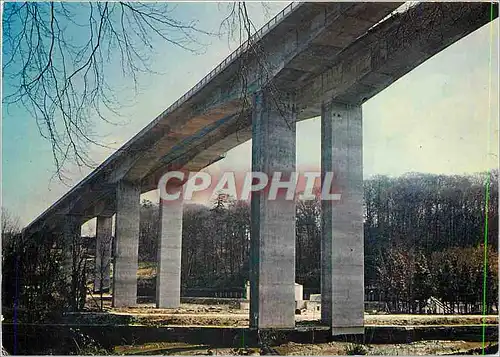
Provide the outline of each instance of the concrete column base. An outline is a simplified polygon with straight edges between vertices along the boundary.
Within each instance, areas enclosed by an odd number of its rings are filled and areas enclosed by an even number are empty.
[[[162,201],[160,198],[160,227],[158,243],[156,301],[156,308],[176,308],[180,306],[181,271],[182,239],[182,222],[183,204],[182,200],[170,201]]]
[[[362,154],[362,116],[361,107],[330,103],[322,106],[322,178],[329,172],[335,173],[331,192],[341,193],[341,201],[322,200],[321,285],[321,314],[323,322],[331,326],[333,335],[363,333],[364,319],[364,253],[363,230],[363,177]]]
[[[137,281],[138,259],[139,228],[140,212],[140,186],[125,182],[120,182],[117,188],[116,197],[116,231],[115,235],[116,239],[114,259],[113,280],[113,307],[128,307],[135,306],[137,302]]]
[[[268,190],[252,193],[251,206],[252,222],[251,226],[250,263],[250,327],[262,329],[271,328],[289,329],[295,327],[295,200],[286,200],[283,194],[279,194],[276,200],[268,200]],[[282,172],[281,181],[289,181],[289,173],[295,171],[296,117],[293,96],[278,98],[266,90],[255,95],[254,99],[252,157],[252,171],[266,173],[271,181],[274,172]]]
[[[363,325],[358,327],[332,327],[332,335],[363,335],[365,330]]]

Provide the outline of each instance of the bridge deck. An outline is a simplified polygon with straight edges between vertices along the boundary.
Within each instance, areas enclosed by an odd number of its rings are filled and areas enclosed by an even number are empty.
[[[59,226],[63,216],[68,213],[82,215],[86,221],[97,215],[112,215],[114,211],[115,186],[121,180],[142,182],[142,193],[156,188],[158,178],[169,169],[181,168],[198,170],[219,159],[224,152],[251,138],[251,107],[247,103],[250,96],[264,85],[272,85],[280,92],[296,92],[299,121],[319,115],[322,100],[333,98],[342,102],[363,103],[429,58],[498,16],[498,3],[491,14],[491,3],[421,3],[404,12],[388,16],[403,3],[295,3],[286,8],[184,95],[106,160],[90,174],[38,217],[26,228],[26,232],[33,233],[44,227],[54,229]]]

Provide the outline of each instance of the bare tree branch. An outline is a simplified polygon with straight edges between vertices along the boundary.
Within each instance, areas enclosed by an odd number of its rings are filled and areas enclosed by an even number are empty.
[[[155,48],[161,42],[197,54],[202,53],[206,45],[198,39],[217,34],[201,29],[196,21],[179,20],[174,12],[175,7],[169,3],[112,2],[64,3],[14,2],[5,4],[3,16],[4,35],[3,44],[3,70],[7,85],[3,101],[7,108],[12,106],[24,108],[36,122],[41,136],[50,142],[56,176],[65,183],[67,177],[67,164],[75,164],[79,167],[93,167],[97,164],[90,158],[89,149],[93,146],[110,148],[95,131],[96,122],[101,121],[120,126],[123,122],[110,119],[115,116],[119,118],[123,108],[133,104],[132,100],[123,97],[123,89],[112,83],[112,73],[118,72],[132,84],[136,96],[139,91],[139,74],[158,74],[153,64],[158,54]],[[227,29],[228,40],[245,44],[246,51],[239,62],[240,69],[234,79],[240,85],[242,102],[241,115],[248,115],[248,110],[251,106],[247,91],[250,68],[254,69],[257,61],[258,76],[268,88],[278,108],[282,107],[281,94],[274,86],[268,84],[271,70],[264,51],[258,43],[258,36],[253,36],[257,29],[251,19],[245,2],[234,2],[227,5],[227,15],[222,22],[218,35],[221,36],[221,29]],[[265,13],[269,13],[270,7],[262,2]],[[290,125],[283,114],[286,125]]]
[[[167,3],[142,3],[110,2],[78,4],[74,3],[47,3],[26,2],[4,4],[3,70],[7,85],[3,101],[6,106],[23,107],[36,122],[41,136],[50,142],[56,174],[61,181],[65,179],[65,168],[68,163],[89,167],[95,166],[88,152],[90,145],[108,147],[93,130],[97,119],[117,125],[122,123],[109,120],[110,115],[119,115],[123,107],[130,101],[118,96],[123,88],[114,88],[110,82],[110,72],[119,64],[122,76],[130,78],[137,96],[138,90],[138,74],[143,73],[156,73],[152,65],[156,54],[155,47],[159,40],[193,53],[202,53],[204,46],[197,37],[215,34],[200,29],[195,21],[178,21],[172,11],[174,7]]]

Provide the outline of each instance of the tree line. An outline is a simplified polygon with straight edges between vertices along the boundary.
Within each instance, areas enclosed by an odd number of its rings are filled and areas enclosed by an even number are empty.
[[[398,177],[377,176],[364,181],[365,286],[376,293],[374,299],[386,301],[391,311],[420,312],[429,298],[435,297],[448,306],[448,311],[467,312],[480,310],[483,297],[483,286],[486,281],[486,298],[489,311],[496,302],[498,283],[498,171],[492,171],[488,180],[488,202],[486,202],[486,174],[454,176],[423,174],[409,174]],[[248,202],[231,200],[221,196],[209,207],[198,205],[187,205],[183,219],[182,288],[214,288],[243,287],[249,273],[250,210]],[[320,292],[320,273],[321,205],[319,200],[297,201],[296,224],[296,281],[304,285],[305,291]],[[155,261],[158,224],[158,206],[150,202],[144,202],[141,213],[140,260]],[[488,220],[488,229],[486,230],[486,216]]]
[[[483,299],[487,299],[485,308],[490,311],[497,306],[498,282],[498,171],[494,170],[486,181],[486,175],[451,176],[424,174],[409,174],[398,177],[377,176],[364,181],[365,290],[371,294],[372,299],[385,302],[391,312],[422,312],[428,299],[437,299],[447,307],[448,311],[481,312]],[[232,200],[220,195],[210,206],[185,204],[183,219],[182,269],[182,290],[197,288],[224,289],[242,289],[249,276],[249,255],[251,216],[248,202]],[[58,273],[61,259],[56,237],[43,233],[28,240],[15,233],[11,227],[2,227],[5,231],[3,238],[2,272],[3,276],[2,297],[3,307],[12,307],[15,303],[28,309],[36,309],[36,304],[43,304],[48,308],[61,305],[61,308],[79,309],[86,294],[84,279],[91,280],[91,239],[75,245],[80,257],[72,272],[80,277],[69,290],[62,282],[62,276]],[[296,281],[304,286],[305,291],[320,293],[320,275],[321,205],[319,200],[299,201],[296,208]],[[142,201],[139,246],[139,262],[156,262],[159,221],[158,205],[149,201]]]

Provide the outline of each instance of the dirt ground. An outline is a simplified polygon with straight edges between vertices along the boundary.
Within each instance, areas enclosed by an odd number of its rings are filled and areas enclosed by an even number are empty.
[[[274,347],[268,351],[262,350],[258,347],[246,348],[216,348],[205,345],[192,345],[178,342],[174,343],[161,342],[130,346],[123,345],[115,347],[114,353],[122,355],[259,355],[263,354],[290,355],[352,355],[356,354],[373,355],[438,355],[461,354],[481,354],[482,343],[478,342],[434,340],[400,344],[382,344],[358,345],[345,342],[334,342],[313,344],[288,342]],[[202,304],[184,303],[177,309],[156,309],[154,304],[141,304],[137,307],[131,308],[110,308],[110,301],[106,301],[106,314],[89,313],[87,322],[102,323],[112,320],[119,324],[124,323],[134,325],[165,326],[210,326],[233,327],[248,327],[248,310],[239,309],[239,304],[207,304],[207,300]],[[498,316],[492,315],[485,317],[478,315],[411,315],[365,314],[365,325],[370,326],[383,326],[481,325],[483,321],[487,324],[498,324]],[[320,312],[302,310],[300,314],[296,315],[297,326],[319,325]]]
[[[248,327],[248,310],[240,310],[238,304],[182,304],[178,309],[156,309],[154,304],[145,303],[133,308],[111,308],[111,296],[106,293],[107,299],[104,304],[106,311],[112,314],[133,317],[134,324],[159,325],[206,326],[221,326]],[[498,324],[498,315],[490,315],[485,318],[481,315],[420,315],[398,314],[393,315],[385,314],[371,314],[365,313],[365,324],[375,326],[402,326],[463,325]],[[297,325],[318,325],[321,316],[319,311],[302,310],[296,317]],[[141,263],[138,272],[138,277],[144,279],[156,276],[156,263]],[[96,294],[94,305],[97,305],[99,298]]]
[[[134,346],[117,346],[114,352],[118,354],[133,355],[239,355],[256,355],[267,354],[290,355],[350,355],[354,354],[377,355],[437,355],[460,354],[476,352],[480,354],[482,345],[480,342],[451,341],[442,341],[430,340],[404,344],[364,345],[358,345],[342,342],[335,342],[312,344],[302,344],[291,342],[273,347],[271,351],[264,351],[259,348],[213,348],[203,345],[191,345],[183,343],[152,343]]]
[[[143,306],[132,308],[109,308],[110,314],[133,316],[136,323],[140,324],[198,326],[225,326],[244,327],[248,326],[248,310],[242,310],[226,305],[181,304],[181,307],[174,309],[156,309],[154,304],[143,304]],[[379,315],[365,314],[365,324],[378,326],[382,325],[401,326],[461,325],[476,325],[485,323],[488,324],[498,324],[498,316],[494,315],[490,315],[485,318],[480,315],[409,315],[405,314],[389,315]],[[296,315],[296,320],[298,325],[304,325],[315,324],[320,318],[319,312],[311,312],[303,310],[300,315]]]

